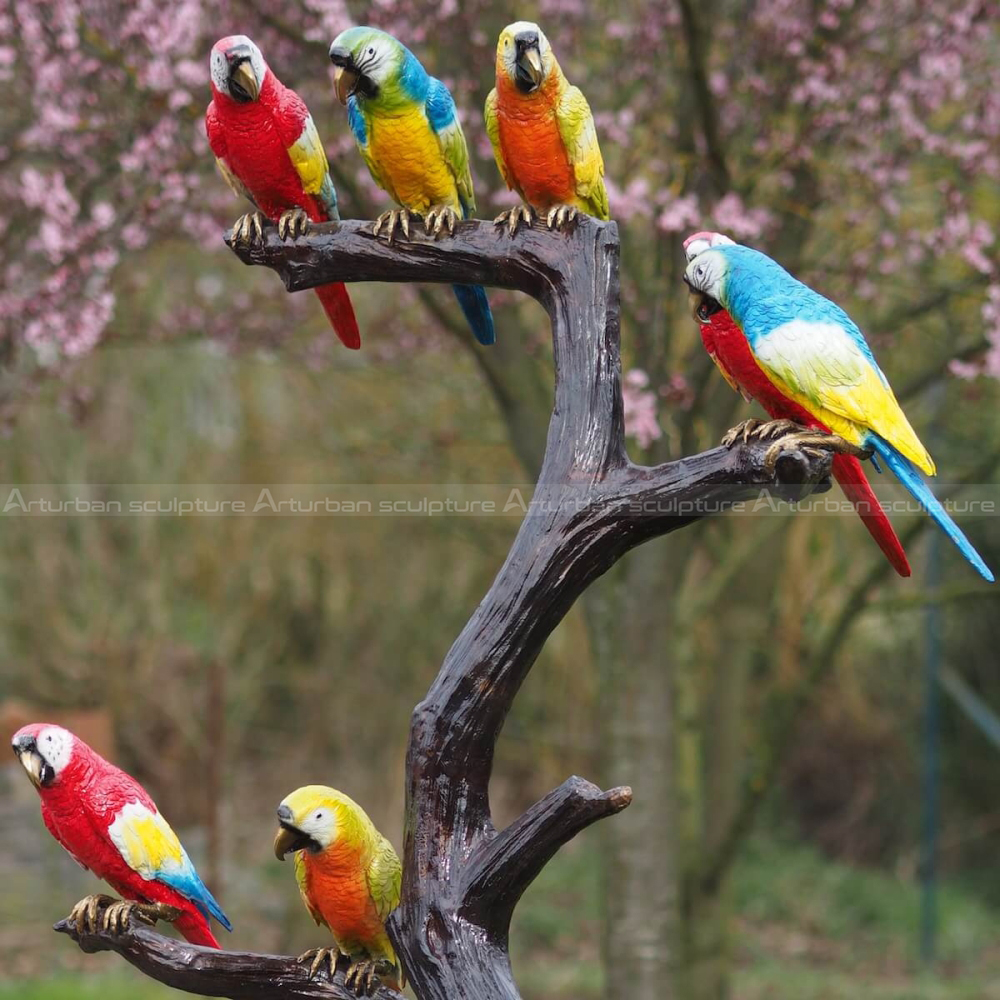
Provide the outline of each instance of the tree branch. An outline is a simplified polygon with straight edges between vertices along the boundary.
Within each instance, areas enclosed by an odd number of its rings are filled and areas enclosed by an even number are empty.
[[[789,447],[770,469],[765,460],[770,441],[717,449],[655,467],[634,466],[625,452],[619,333],[618,227],[585,218],[564,233],[531,228],[511,238],[487,222],[461,222],[452,237],[436,241],[415,230],[412,238],[389,245],[371,234],[371,223],[353,221],[314,226],[308,236],[283,243],[269,226],[260,245],[233,247],[244,262],[272,267],[292,292],[336,281],[412,281],[494,285],[524,291],[542,302],[551,319],[555,368],[554,404],[539,479],[514,543],[491,588],[454,643],[426,697],[413,711],[408,751],[402,900],[386,926],[419,1000],[512,1000],[518,996],[510,968],[507,933],[515,902],[561,844],[587,825],[627,807],[632,794],[624,788],[603,792],[579,778],[570,779],[498,835],[490,818],[489,783],[496,742],[512,702],[547,638],[587,586],[636,545],[727,509],[764,488],[795,498],[828,486],[832,454]],[[252,959],[188,948],[183,953],[194,965],[171,961],[170,949],[186,947],[141,930],[122,943],[104,942],[148,973],[181,988],[215,995],[271,997],[266,983],[257,994],[246,993],[241,964]],[[289,959],[267,959],[271,973],[300,985],[302,974]]]
[[[492,840],[486,842],[470,860],[470,874],[467,895],[469,902],[463,915],[498,933],[505,933],[515,906],[525,890],[560,847],[597,820],[613,815],[627,807],[632,799],[632,790],[625,785],[604,792],[585,779],[573,776],[536,803]]]
[[[357,1000],[356,995],[343,984],[344,969],[339,968],[332,983],[321,977],[309,980],[309,966],[291,957],[224,951],[189,944],[144,927],[134,927],[119,935],[106,931],[95,934],[78,934],[75,923],[65,918],[53,926],[56,932],[69,935],[86,954],[113,950],[147,976],[176,989],[208,996],[227,997],[238,1000]],[[373,1000],[399,1000],[400,995],[381,986],[374,995]]]

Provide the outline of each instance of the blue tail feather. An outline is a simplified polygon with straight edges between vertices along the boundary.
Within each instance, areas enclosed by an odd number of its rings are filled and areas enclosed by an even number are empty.
[[[157,872],[157,879],[174,889],[193,903],[206,919],[212,916],[228,931],[232,930],[231,923],[218,903],[204,884],[185,853],[182,866],[170,871]]]
[[[467,320],[478,342],[485,346],[495,344],[495,333],[493,319],[485,290],[482,286],[462,285],[452,285],[456,297]]]
[[[896,476],[954,543],[963,555],[987,582],[994,582],[994,575],[957,525],[947,513],[924,481],[915,465],[881,437],[873,433],[869,437],[869,442]]]

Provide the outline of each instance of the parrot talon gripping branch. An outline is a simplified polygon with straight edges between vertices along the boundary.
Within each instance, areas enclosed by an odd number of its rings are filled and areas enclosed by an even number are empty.
[[[332,980],[336,974],[338,962],[342,956],[338,948],[320,947],[307,950],[298,956],[296,961],[301,964],[309,966],[309,978],[313,979],[325,968],[327,978]]]
[[[631,549],[757,495],[762,488],[797,498],[828,487],[832,450],[779,439],[780,460],[770,472],[764,459],[771,442],[750,440],[651,467],[634,464],[625,451],[619,327],[619,243],[617,227],[583,214],[562,234],[540,227],[523,230],[514,243],[498,240],[491,222],[466,221],[448,240],[419,239],[402,245],[372,238],[371,221],[313,225],[307,236],[287,243],[270,227],[259,245],[228,240],[240,260],[276,270],[289,292],[353,281],[428,282],[518,289],[538,300],[549,313],[555,364],[554,404],[545,455],[532,501],[506,559],[488,592],[452,646],[431,688],[412,714],[406,769],[405,835],[398,903],[384,922],[392,952],[381,955],[370,944],[352,950],[351,964],[396,956],[419,1000],[517,1000],[508,951],[508,930],[516,902],[557,850],[590,824],[626,809],[633,794],[626,786],[604,790],[575,775],[535,803],[503,830],[494,828],[488,789],[495,747],[511,704],[550,634],[589,585]],[[187,991],[250,1000],[352,996],[339,965],[332,982],[315,976],[294,958],[199,949],[137,926],[120,936],[103,930],[82,936],[66,921],[57,928],[74,936],[85,950],[112,949],[153,978]],[[324,858],[325,818],[315,819],[321,807],[295,797],[317,794],[315,787],[294,792],[279,807],[275,854],[296,850],[303,863],[303,900],[344,944],[314,880],[334,872]],[[375,982],[375,998],[389,1000],[400,995]],[[392,859],[384,854],[376,870],[392,875]],[[369,970],[359,968],[351,978],[369,986]],[[375,979],[387,980],[384,967],[375,966]],[[367,871],[374,856],[361,851]]]
[[[431,208],[427,213],[424,219],[425,234],[433,235],[436,240],[446,228],[450,236],[454,236],[455,227],[459,217],[452,207],[445,205]]]
[[[308,232],[310,221],[308,216],[301,208],[293,208],[282,213],[279,217],[277,226],[279,237],[283,239],[294,238],[304,235]]]
[[[549,229],[561,230],[578,217],[579,213],[577,209],[571,205],[556,205],[549,209],[546,218],[546,224]]]
[[[237,220],[232,229],[231,237],[233,241],[249,244],[255,240],[260,243],[263,239],[263,229],[267,221],[260,211],[255,211],[243,215]]]
[[[530,205],[522,204],[513,207],[500,213],[494,220],[494,225],[498,227],[506,227],[510,238],[515,235],[521,222],[528,228],[532,227],[537,215]]]
[[[392,245],[396,231],[400,230],[406,239],[410,240],[410,224],[411,216],[417,215],[404,208],[400,208],[386,211],[379,216],[373,225],[372,230],[373,235],[378,237],[384,228],[387,242]]]

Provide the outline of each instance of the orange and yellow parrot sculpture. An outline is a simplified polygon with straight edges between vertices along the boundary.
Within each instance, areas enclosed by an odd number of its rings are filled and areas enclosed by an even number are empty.
[[[611,217],[604,179],[604,166],[591,110],[582,92],[568,82],[543,32],[535,23],[521,21],[508,25],[499,36],[496,58],[496,85],[487,98],[484,117],[497,164],[506,183],[525,203],[502,213],[495,221],[514,235],[521,220],[530,227],[536,214],[545,214],[548,228],[560,228],[582,212],[606,221]]]
[[[401,968],[385,929],[385,921],[400,900],[402,868],[390,842],[379,832],[361,807],[345,794],[327,786],[311,785],[299,788],[284,799],[277,809],[279,828],[274,841],[275,856],[282,861],[287,853],[295,852],[295,873],[302,899],[315,922],[330,929],[335,947],[308,950],[298,960],[311,962],[311,977],[327,962],[331,978],[340,954],[350,959],[345,979],[347,985],[360,994],[370,993],[379,980],[398,991],[404,983]]]

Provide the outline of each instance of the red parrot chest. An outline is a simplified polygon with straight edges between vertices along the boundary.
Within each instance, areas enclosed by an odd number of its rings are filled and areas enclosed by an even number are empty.
[[[518,92],[502,71],[498,73],[497,92],[497,118],[500,146],[507,169],[524,199],[537,210],[546,211],[555,204],[574,203],[576,196],[575,174],[560,133],[556,117],[558,80],[551,76],[538,91],[526,95]]]
[[[754,357],[746,337],[726,311],[716,312],[707,322],[699,324],[704,347],[735,383],[745,394],[758,401],[773,419],[790,419],[809,427],[823,428],[821,424],[800,405],[784,396],[773,384]]]
[[[325,221],[326,214],[315,198],[304,191],[301,179],[290,157],[286,137],[291,133],[297,137],[301,130],[301,123],[277,120],[280,114],[286,113],[274,99],[273,87],[264,87],[259,100],[242,105],[217,95],[213,102],[215,113],[225,146],[224,162],[249,191],[260,210],[274,222],[282,212],[295,207],[302,207],[313,221]]]

